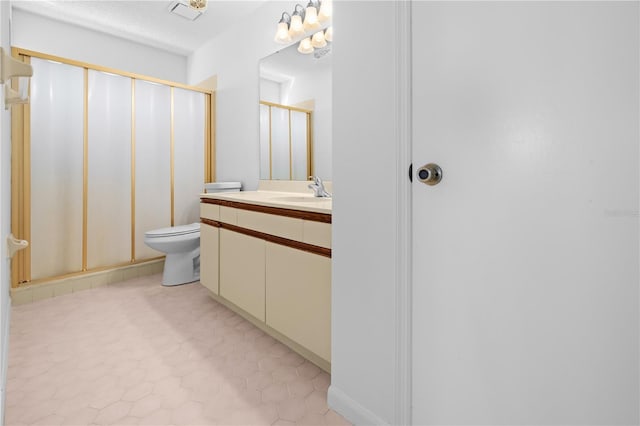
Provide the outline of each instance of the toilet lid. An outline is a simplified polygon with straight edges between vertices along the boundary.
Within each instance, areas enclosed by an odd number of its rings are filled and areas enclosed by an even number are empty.
[[[192,224],[163,228],[149,231],[145,233],[145,236],[152,238],[157,237],[174,236],[195,233],[200,231],[200,223],[197,222]]]

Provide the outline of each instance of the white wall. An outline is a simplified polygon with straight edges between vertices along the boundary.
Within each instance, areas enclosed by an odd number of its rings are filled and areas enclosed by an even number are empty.
[[[333,129],[332,178],[334,182],[333,263],[333,295],[332,404],[346,414],[350,407],[361,406],[359,420],[368,419],[369,423],[392,423],[394,418],[394,284],[395,204],[379,202],[381,193],[394,194],[396,177],[394,144],[395,130],[392,123],[394,92],[390,85],[379,83],[392,80],[394,71],[392,37],[385,31],[370,32],[371,28],[385,28],[393,23],[393,2],[372,2],[367,5],[367,21],[352,19],[362,12],[362,2],[334,2],[334,26],[339,29],[339,41],[333,44],[332,111]],[[216,132],[217,180],[242,180],[244,189],[251,190],[257,187],[259,172],[259,67],[259,59],[277,51],[279,46],[272,42],[276,24],[282,11],[292,9],[293,2],[270,1],[245,19],[244,25],[227,32],[203,47],[189,58],[189,83],[196,83],[214,75],[218,75]],[[364,33],[369,33],[369,42],[363,45],[361,41]]]
[[[103,33],[94,31],[73,25],[56,21],[18,9],[13,9],[12,36],[11,42],[13,46],[98,65],[182,83],[186,83],[187,57],[133,42]]]
[[[188,83],[193,84],[217,74],[216,111],[216,178],[220,181],[241,181],[245,190],[256,190],[259,176],[259,60],[283,48],[273,41],[276,25],[283,11],[291,12],[296,3],[291,1],[269,1],[244,19],[242,26],[236,26],[205,45],[188,58]],[[332,154],[328,151],[317,155],[327,158]]]
[[[394,200],[399,173],[396,166],[395,134],[394,47],[393,40],[394,6],[392,1],[367,2],[367,20],[358,19],[362,6],[362,2],[334,2],[334,26],[339,37],[333,48],[333,169],[334,199],[333,203],[332,350],[332,383],[329,393],[330,405],[358,424],[393,424],[395,417],[395,345],[395,281],[396,207]],[[368,34],[366,43],[362,43],[362,34]],[[371,31],[372,28],[385,28],[385,31]]]
[[[10,272],[4,239],[9,232],[11,212],[10,203],[10,165],[11,151],[10,128],[10,112],[4,109],[4,87],[0,85],[1,92],[0,99],[0,425],[4,423],[4,413],[7,370],[9,324],[10,316]],[[10,19],[11,14],[10,3],[3,0],[0,4],[0,43],[6,52],[10,47]]]
[[[216,107],[216,178],[219,181],[241,181],[245,190],[256,190],[259,177],[259,59],[272,53],[282,47],[274,43],[273,38],[277,22],[283,11],[291,8],[291,2],[274,1],[266,3],[244,19],[242,26],[236,26],[206,44],[188,58],[188,82],[192,84],[206,79],[217,74]]]

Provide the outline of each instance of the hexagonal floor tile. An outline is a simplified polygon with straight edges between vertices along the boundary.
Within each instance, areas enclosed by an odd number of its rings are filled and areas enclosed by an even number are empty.
[[[208,290],[197,284],[169,288],[160,286],[161,275],[131,280],[12,308],[5,422],[9,425],[37,424],[46,425],[135,424],[156,426],[177,424],[214,425],[271,425],[284,426],[317,424],[343,426],[350,423],[327,407],[328,374],[229,309],[211,299]]]

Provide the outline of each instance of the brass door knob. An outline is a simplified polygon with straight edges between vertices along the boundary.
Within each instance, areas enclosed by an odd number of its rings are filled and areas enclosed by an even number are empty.
[[[433,163],[429,163],[421,167],[417,170],[417,176],[419,181],[428,185],[432,186],[438,184],[442,180],[443,174],[442,170],[437,164]]]

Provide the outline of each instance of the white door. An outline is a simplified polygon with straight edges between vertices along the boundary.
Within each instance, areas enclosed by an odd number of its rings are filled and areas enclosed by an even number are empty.
[[[10,112],[4,109],[4,94],[0,94],[0,425],[4,424],[4,410],[6,395],[6,385],[8,362],[8,351],[10,308],[10,261],[7,256],[6,241],[10,230],[11,208],[10,202],[11,198],[11,150],[10,129],[11,125]],[[0,2],[0,43],[6,52],[10,52],[10,32],[9,26],[10,2]],[[0,90],[4,91],[4,85],[0,85]]]
[[[432,188],[413,179],[414,268],[413,273],[413,424],[639,424],[639,56],[639,2],[446,2],[413,2],[413,169],[432,161],[443,167],[444,180]]]
[[[9,112],[4,110],[4,98],[0,96],[0,140],[1,144],[0,149],[0,244],[6,245],[7,238],[10,233],[11,205],[11,150],[10,129],[11,121]],[[0,251],[0,424],[3,424],[4,409],[6,397],[6,386],[8,363],[9,326],[11,305],[10,294],[10,260],[5,246]],[[1,90],[5,88],[0,85]]]

